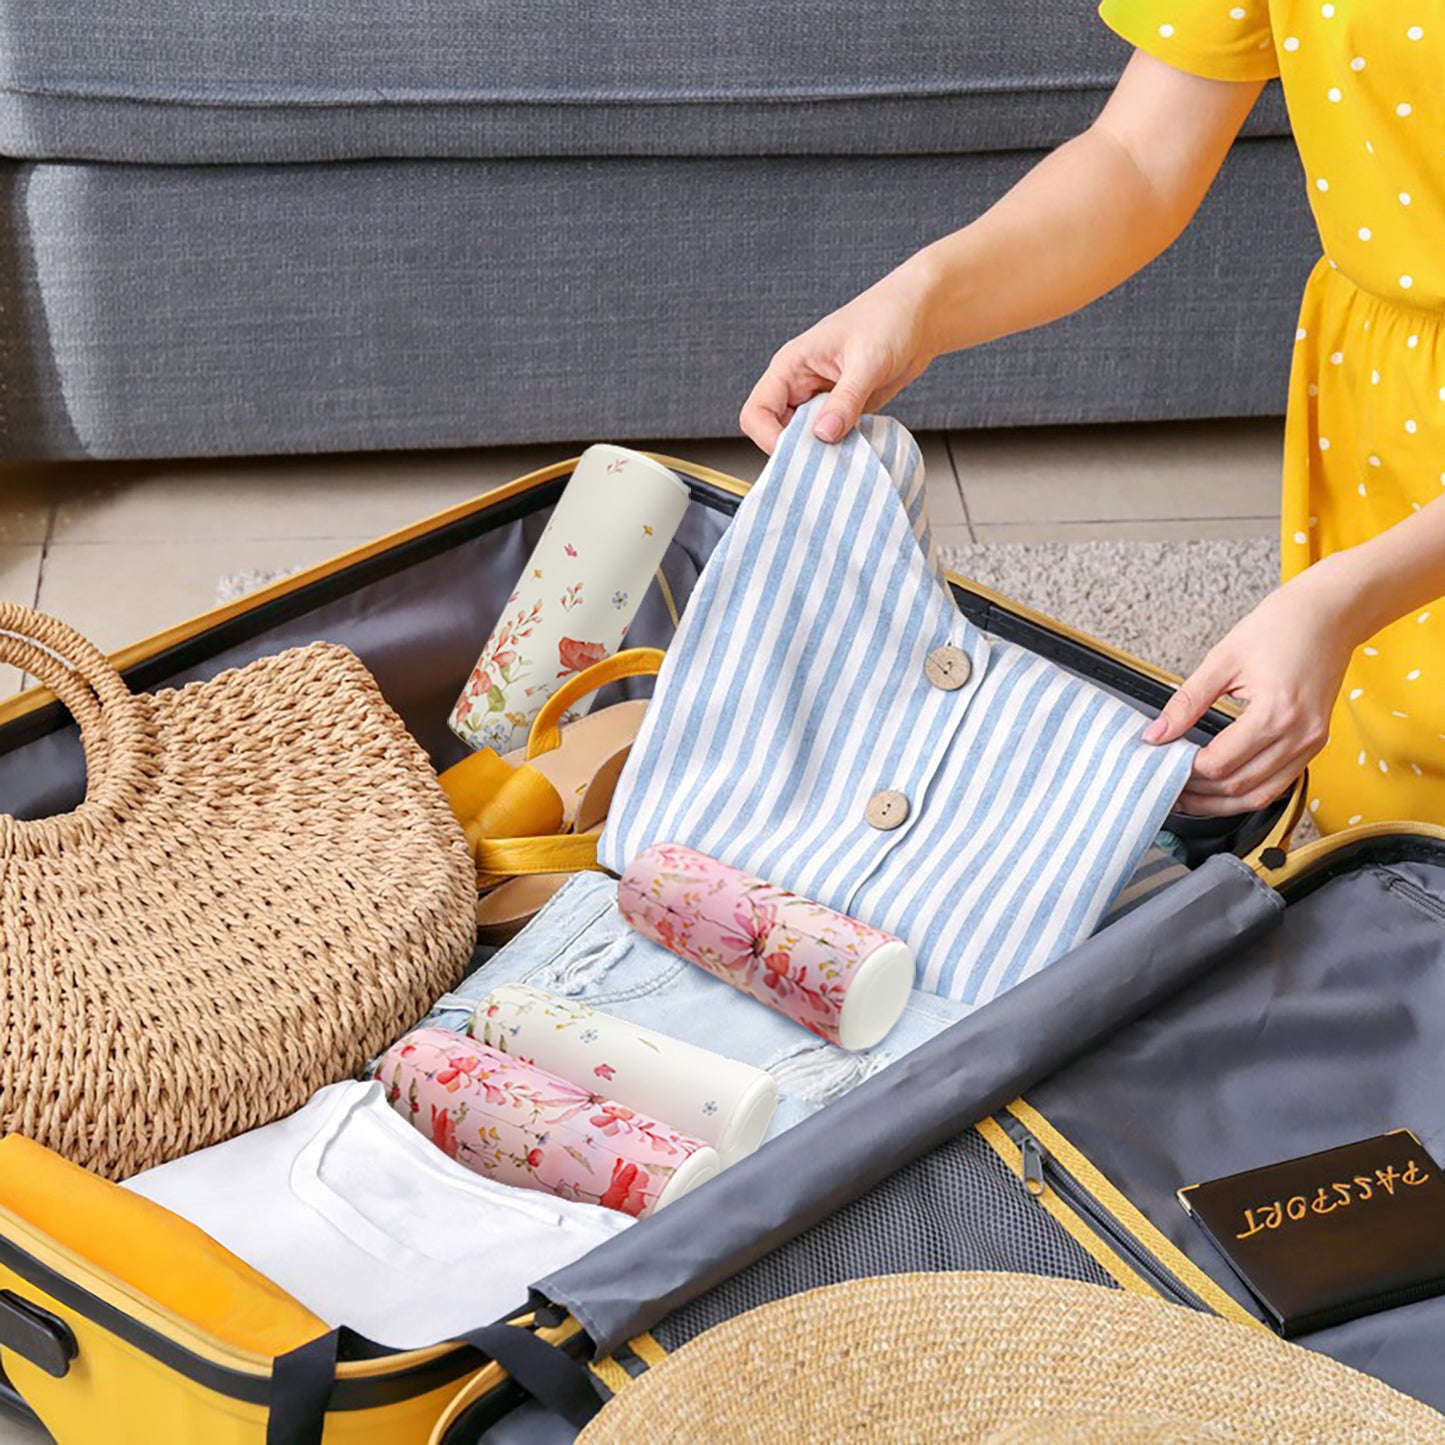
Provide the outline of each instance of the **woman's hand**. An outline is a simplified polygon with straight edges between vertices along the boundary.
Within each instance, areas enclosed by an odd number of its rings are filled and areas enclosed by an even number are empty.
[[[927,287],[904,266],[784,345],[774,356],[740,412],[740,426],[769,455],[795,410],[818,393],[831,391],[831,398],[814,423],[814,434],[825,442],[838,442],[865,412],[876,411],[921,374],[935,357],[925,338]]]
[[[1212,649],[1143,735],[1146,742],[1165,743],[1183,736],[1223,694],[1246,702],[1245,712],[1198,753],[1191,778],[1177,805],[1182,812],[1210,816],[1235,814],[1263,807],[1285,791],[1327,741],[1330,716],[1353,648],[1359,640],[1349,622],[1350,611],[1336,558],[1327,558],[1271,593]]]

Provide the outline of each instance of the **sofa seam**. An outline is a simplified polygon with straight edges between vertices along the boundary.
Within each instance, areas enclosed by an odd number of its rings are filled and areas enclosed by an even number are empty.
[[[373,88],[370,92],[344,91],[312,96],[293,93],[268,97],[249,92],[219,97],[182,93],[166,95],[120,87],[95,88],[72,82],[38,84],[10,81],[0,83],[0,94],[27,98],[206,109],[363,109],[412,105],[441,107],[479,105],[513,106],[527,108],[621,105],[687,106],[754,104],[796,105],[997,96],[1055,95],[1064,92],[1092,93],[1110,90],[1118,79],[1114,72],[1093,75],[1022,81],[1013,78],[956,83],[895,83],[884,89],[719,90],[705,93],[629,90],[554,93],[423,90]]]

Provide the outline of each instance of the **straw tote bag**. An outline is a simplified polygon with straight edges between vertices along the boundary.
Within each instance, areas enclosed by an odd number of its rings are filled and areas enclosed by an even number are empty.
[[[358,658],[337,645],[314,643],[176,690],[137,696],[96,648],[61,622],[12,604],[0,604],[0,658],[34,675],[63,701],[79,723],[87,767],[87,795],[71,813],[26,821],[0,813],[0,1133],[18,1132],[116,1180],[290,1113],[321,1086],[356,1072],[456,983],[473,946],[475,885],[467,844],[425,757]]]

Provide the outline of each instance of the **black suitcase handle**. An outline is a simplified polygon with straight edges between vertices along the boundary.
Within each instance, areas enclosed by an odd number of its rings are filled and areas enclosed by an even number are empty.
[[[64,1378],[78,1352],[75,1336],[65,1321],[8,1290],[0,1290],[0,1346],[14,1351],[24,1359],[54,1378]]]

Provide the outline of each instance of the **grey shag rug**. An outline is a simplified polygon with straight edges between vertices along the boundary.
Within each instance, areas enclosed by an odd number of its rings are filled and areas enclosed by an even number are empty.
[[[985,543],[940,548],[940,558],[952,570],[1169,671],[1185,676],[1220,637],[1278,583],[1278,543],[1268,538],[1225,538],[1191,541],[1151,542],[1115,541]]]
[[[217,582],[214,594],[218,605],[230,603],[294,574],[300,567],[287,567],[279,569],[250,569],[222,575]]]

